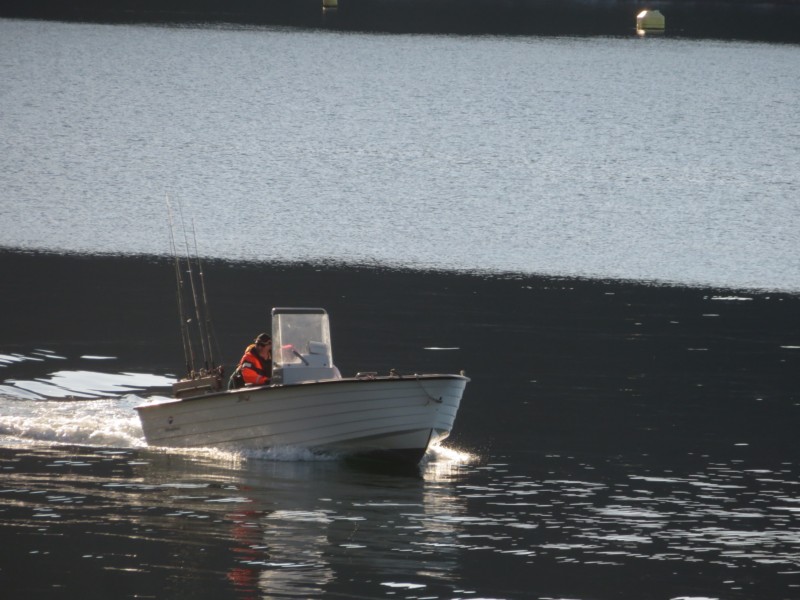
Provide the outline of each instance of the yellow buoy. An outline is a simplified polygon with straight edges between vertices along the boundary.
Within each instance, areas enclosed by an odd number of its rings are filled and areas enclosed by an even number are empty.
[[[637,15],[636,22],[637,30],[646,31],[663,31],[665,28],[665,18],[659,10],[643,10]]]
[[[322,0],[322,5],[323,9],[334,9],[338,7],[338,0]]]

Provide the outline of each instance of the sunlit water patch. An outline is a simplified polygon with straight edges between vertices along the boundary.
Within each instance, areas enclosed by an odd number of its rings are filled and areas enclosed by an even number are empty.
[[[797,192],[800,188],[795,101],[800,91],[796,46],[688,40],[670,36],[659,39],[343,35],[339,32],[219,27],[131,27],[4,20],[0,21],[0,72],[3,88],[0,186],[4,191],[0,238],[7,247],[93,253],[165,253],[163,195],[188,199],[204,253],[218,258],[261,260],[265,252],[242,240],[261,240],[269,228],[269,258],[294,262],[331,260],[461,270],[533,272],[798,290],[800,284],[794,232],[798,230]],[[641,128],[658,114],[653,136]],[[652,65],[659,65],[659,76],[641,80]]]
[[[752,578],[752,571],[767,567],[774,575],[789,580],[800,571],[800,525],[797,496],[799,492],[797,465],[788,462],[771,469],[750,469],[742,461],[706,462],[698,470],[680,473],[677,469],[642,473],[632,466],[616,464],[610,459],[606,472],[622,470],[621,477],[596,481],[589,479],[553,479],[515,474],[515,465],[499,464],[469,469],[469,483],[459,484],[460,496],[469,500],[472,511],[466,518],[442,517],[459,521],[458,547],[476,552],[516,556],[524,564],[543,563],[621,566],[637,562],[697,564],[706,568],[747,569],[749,576],[729,578],[731,590]],[[550,456],[553,468],[562,469],[575,460],[570,457]]]
[[[28,445],[22,450],[4,449],[0,462],[5,484],[0,487],[0,511],[12,520],[26,551],[37,557],[65,557],[59,538],[90,519],[108,545],[83,537],[77,556],[110,569],[153,573],[145,556],[168,549],[180,536],[182,548],[216,548],[214,558],[199,551],[179,564],[166,558],[159,567],[180,578],[181,571],[210,584],[220,577],[242,594],[318,597],[355,579],[369,597],[473,597],[522,598],[522,593],[487,594],[498,582],[475,577],[473,586],[464,586],[458,573],[472,564],[499,564],[520,573],[519,580],[531,587],[548,573],[572,573],[571,568],[615,579],[622,572],[686,571],[708,577],[731,594],[719,598],[746,598],[764,578],[776,578],[781,589],[791,589],[800,565],[800,533],[797,465],[787,461],[779,464],[693,456],[689,465],[664,467],[644,457],[585,458],[566,455],[537,455],[530,466],[515,461],[470,461],[466,452],[438,447],[429,455],[417,474],[392,474],[335,461],[306,460],[285,448],[279,456],[207,449],[170,449]],[[123,410],[134,398],[124,397],[119,401],[39,402],[53,406],[100,407],[98,415]],[[600,594],[541,594],[530,597],[583,599],[613,596]]]

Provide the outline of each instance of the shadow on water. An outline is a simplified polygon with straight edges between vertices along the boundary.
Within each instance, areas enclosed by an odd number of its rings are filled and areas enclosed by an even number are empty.
[[[0,549],[0,583],[36,598],[104,598],[121,589],[140,597],[503,597],[638,598],[717,597],[735,600],[796,597],[798,539],[796,432],[800,362],[800,296],[783,293],[677,287],[550,277],[419,272],[332,265],[238,264],[210,261],[205,270],[222,353],[229,366],[264,325],[271,305],[319,305],[331,313],[334,358],[342,371],[465,371],[471,378],[448,447],[463,449],[467,460],[436,454],[411,471],[349,461],[275,460],[215,452],[167,452],[144,448],[129,396],[70,401],[22,399],[0,392],[2,425],[17,427],[0,452],[2,535],[13,541]],[[39,357],[0,365],[1,385],[13,387],[15,381],[64,382],[53,373],[80,370],[90,355],[114,357],[95,363],[94,373],[144,373],[158,378],[180,373],[182,358],[169,262],[164,259],[42,255],[0,252],[0,276],[7,284],[0,299],[1,354]],[[116,425],[101,440],[91,436],[113,421]]]
[[[349,469],[356,473],[395,477],[418,479],[422,479],[423,477],[420,465],[407,461],[400,461],[383,458],[378,458],[366,456],[349,456],[344,461],[344,465]]]

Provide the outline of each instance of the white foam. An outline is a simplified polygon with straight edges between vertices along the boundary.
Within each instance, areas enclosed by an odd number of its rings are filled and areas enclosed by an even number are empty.
[[[66,401],[18,400],[5,403],[0,419],[0,436],[31,442],[54,442],[95,446],[140,447],[145,445],[138,417],[132,409],[133,404],[131,398],[119,399]]]
[[[438,444],[433,444],[429,449],[425,457],[427,460],[444,461],[456,464],[467,464],[475,462],[478,458],[477,456],[468,452],[452,447],[448,447]]]

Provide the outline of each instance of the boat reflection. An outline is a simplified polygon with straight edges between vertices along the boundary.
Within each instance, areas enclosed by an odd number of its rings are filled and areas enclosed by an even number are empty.
[[[426,595],[451,596],[461,571],[462,550],[457,541],[468,521],[466,501],[456,491],[465,476],[456,461],[438,453],[410,473],[334,460],[272,460],[216,450],[174,450],[42,444],[2,451],[0,461],[7,483],[0,492],[0,509],[6,516],[6,526],[24,555],[56,556],[64,572],[82,572],[77,588],[93,586],[97,569],[113,574],[107,585],[124,588],[139,597],[296,598],[352,595],[353,586],[369,597],[425,588]],[[62,586],[62,571],[44,569],[43,585]],[[11,585],[22,585],[23,572],[11,578]],[[88,522],[96,534],[84,538]]]
[[[415,473],[398,473],[394,470],[382,471],[376,463],[270,463],[249,465],[252,474],[270,472],[266,488],[249,490],[247,509],[229,512],[232,564],[227,575],[241,598],[316,597],[333,593],[345,593],[354,580],[368,578],[375,595],[387,593],[387,586],[422,588],[449,587],[456,571],[459,516],[465,514],[466,508],[454,492],[459,470],[453,461],[439,457],[429,461]]]

